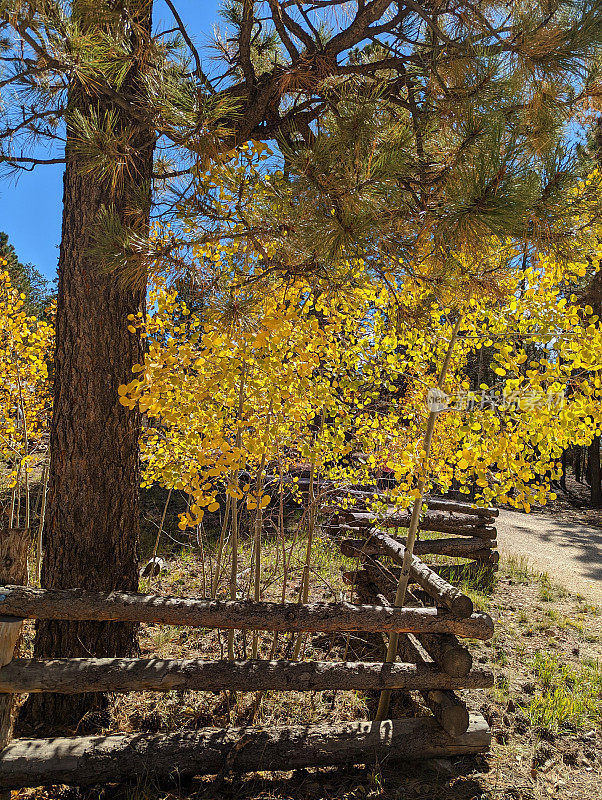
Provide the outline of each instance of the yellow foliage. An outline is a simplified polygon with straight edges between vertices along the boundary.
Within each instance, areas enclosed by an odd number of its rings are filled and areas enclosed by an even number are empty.
[[[33,461],[44,444],[51,408],[48,365],[54,335],[53,324],[28,315],[24,308],[25,295],[12,288],[9,272],[0,271],[0,457],[13,466],[9,482],[13,486],[23,470],[30,470]]]
[[[451,407],[439,413],[426,479],[427,487],[475,489],[477,501],[486,504],[498,499],[526,509],[550,496],[550,481],[558,477],[561,452],[571,444],[587,444],[602,426],[601,395],[602,329],[590,306],[581,309],[571,289],[598,270],[602,251],[597,225],[584,223],[570,259],[550,252],[532,256],[524,270],[515,269],[520,252],[512,241],[485,241],[477,259],[461,251],[450,256],[446,283],[437,282],[441,267],[425,248],[404,271],[384,258],[376,272],[361,260],[343,265],[349,282],[343,293],[299,278],[286,284],[263,276],[263,291],[246,295],[240,275],[262,277],[261,264],[278,244],[267,239],[258,241],[254,250],[245,238],[202,243],[194,252],[200,271],[218,269],[238,277],[221,298],[214,298],[202,314],[194,314],[162,280],[157,280],[149,299],[149,316],[128,319],[131,328],[140,330],[149,345],[144,364],[133,367],[134,378],[119,389],[119,403],[145,412],[151,423],[143,437],[144,481],[184,490],[191,496],[191,510],[181,518],[182,527],[198,524],[204,509],[217,510],[216,494],[225,487],[232,498],[247,495],[247,508],[266,507],[269,500],[238,484],[239,472],[260,470],[260,465],[312,463],[319,473],[349,483],[371,482],[375,471],[389,470],[397,479],[391,500],[408,506],[423,468],[422,438],[428,410],[428,397],[445,358],[452,329],[460,314],[463,319],[444,389]],[[246,180],[248,161],[259,153],[251,144],[243,153],[231,154],[220,167],[222,187],[201,176],[205,189],[217,191],[227,207],[237,181]],[[496,379],[489,386],[469,370],[486,350]],[[580,201],[586,187],[579,187],[573,196]]]

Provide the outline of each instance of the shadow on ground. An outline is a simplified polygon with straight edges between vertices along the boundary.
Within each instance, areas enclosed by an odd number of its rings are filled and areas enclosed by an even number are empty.
[[[546,514],[524,514],[501,509],[497,524],[499,548],[505,553],[527,556],[533,568],[548,572],[550,577],[571,591],[586,595],[596,602],[602,602],[602,529],[575,522],[561,520]]]
[[[267,773],[234,779],[221,777],[183,783],[177,787],[164,785],[149,784],[132,787],[107,788],[90,794],[77,794],[78,800],[198,800],[307,800],[361,800],[370,797],[397,800],[494,800],[485,785],[485,774],[490,769],[484,757],[463,757],[454,759],[434,759],[429,761],[361,768],[325,768],[317,770],[299,770],[285,777]],[[67,792],[62,800],[73,799]]]

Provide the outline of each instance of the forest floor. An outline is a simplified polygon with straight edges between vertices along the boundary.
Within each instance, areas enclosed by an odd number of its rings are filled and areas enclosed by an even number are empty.
[[[471,710],[482,712],[492,727],[493,740],[490,753],[477,757],[441,759],[398,765],[386,763],[364,768],[299,770],[288,773],[258,773],[241,778],[201,779],[174,789],[146,783],[133,787],[107,787],[89,792],[67,789],[22,791],[15,798],[80,800],[207,800],[214,798],[259,800],[358,800],[381,798],[395,800],[541,800],[552,797],[562,800],[587,800],[602,796],[602,615],[599,607],[553,583],[547,574],[532,570],[526,558],[503,558],[494,588],[485,591],[465,586],[478,607],[493,615],[497,632],[490,642],[470,642],[475,662],[491,665],[496,681],[492,690],[462,692]],[[105,731],[160,731],[252,722],[255,694],[239,694],[235,700],[224,693],[193,692],[145,693],[114,696]],[[369,718],[369,706],[360,692],[265,693],[253,721],[267,725]],[[217,632],[162,626],[141,626],[141,655],[217,658],[224,653],[225,637]],[[208,576],[197,547],[181,548],[172,541],[168,571],[144,583],[142,591],[198,596]],[[339,599],[346,590],[340,574],[352,564],[338,555],[330,540],[318,540],[315,550],[312,600]],[[360,645],[352,639],[315,635],[305,644],[315,659],[361,658]],[[265,595],[277,594],[281,587],[269,584],[281,569],[275,541],[264,553]],[[294,599],[299,588],[297,558],[294,549],[288,599]],[[240,655],[248,654],[251,640],[237,634],[236,647]],[[277,656],[290,654],[292,640],[283,637],[277,644]],[[266,635],[260,644],[265,658],[272,642]],[[246,579],[245,565],[250,553],[241,556],[241,581]]]

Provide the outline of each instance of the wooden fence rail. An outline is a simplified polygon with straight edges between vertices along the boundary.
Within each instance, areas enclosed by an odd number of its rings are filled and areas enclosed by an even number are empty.
[[[450,737],[433,718],[390,720],[379,722],[353,722],[334,725],[301,725],[265,728],[255,727],[220,729],[212,728],[190,733],[139,734],[24,740],[16,740],[0,752],[0,789],[45,785],[67,784],[85,786],[121,781],[125,776],[176,777],[215,774],[226,769],[235,772],[266,770],[290,770],[309,767],[368,763],[478,753],[489,748],[490,731],[482,717],[475,714],[466,733],[459,737]]]
[[[5,789],[58,784],[87,786],[148,776],[160,778],[347,764],[484,752],[490,744],[489,727],[480,715],[469,716],[465,705],[453,690],[492,687],[493,675],[487,668],[473,668],[471,655],[455,636],[488,640],[493,634],[493,622],[487,614],[474,611],[471,600],[416,556],[412,562],[412,580],[422,588],[427,605],[420,606],[420,592],[408,593],[408,604],[395,609],[387,597],[397,580],[392,570],[363,551],[364,570],[353,573],[369,602],[311,603],[305,604],[215,600],[117,592],[93,592],[80,589],[41,589],[11,584],[25,582],[26,536],[0,533],[0,590],[0,799]],[[37,692],[76,693],[118,691],[306,691],[335,689],[368,691],[419,691],[435,717],[325,725],[207,729],[192,733],[136,734],[9,741],[14,694]],[[223,629],[337,633],[366,631],[384,639],[391,633],[402,634],[401,662],[242,661],[142,658],[67,658],[48,660],[14,658],[15,644],[23,619],[134,622]],[[405,553],[404,543],[378,530],[369,540],[398,563]],[[348,546],[354,552],[365,547],[365,541]]]
[[[428,512],[420,520],[420,530],[467,536],[472,536],[491,540],[496,538],[496,528],[492,525],[482,523],[482,518],[443,512]],[[339,519],[352,528],[367,528],[371,527],[388,528],[409,528],[411,515],[396,513],[380,516],[372,513],[349,510],[339,511]]]
[[[483,576],[495,569],[499,561],[495,520],[499,513],[498,509],[474,507],[470,504],[439,498],[425,498],[426,509],[421,516],[419,527],[420,532],[429,532],[442,535],[422,537],[415,543],[414,555],[421,557],[431,555],[471,560],[454,566],[464,567],[466,576],[474,569]],[[338,493],[334,487],[330,492],[329,515],[325,530],[336,538],[360,536],[370,537],[374,531],[398,533],[397,541],[405,542],[401,534],[409,527],[411,516],[408,511],[389,504],[385,511],[377,512],[370,508],[370,500],[375,498],[387,505],[387,494],[380,492],[371,493],[354,490],[350,493],[342,488]],[[345,543],[348,549],[354,545],[350,538]],[[457,570],[456,575],[461,576],[464,571]],[[369,547],[375,547],[374,542],[370,542]]]
[[[249,691],[267,690],[298,691],[342,689],[347,690],[484,688],[493,686],[493,675],[488,669],[475,669],[460,677],[451,676],[437,666],[411,663],[382,664],[366,662],[274,661],[254,660],[233,662],[225,660],[205,661],[198,659],[173,660],[154,658],[73,658],[49,660],[16,659],[0,670],[0,693],[55,692],[69,694],[89,692],[153,690],[157,691],[188,690],[218,691],[222,690]]]
[[[450,602],[452,614],[436,608],[396,608],[346,603],[314,603],[304,604],[243,601],[221,601],[141,594],[91,592],[78,589],[42,589],[20,586],[0,586],[0,614],[19,618],[159,623],[183,626],[246,630],[334,632],[359,631],[449,633],[469,638],[488,639],[493,635],[493,623],[487,614],[477,612],[460,619],[454,610],[455,595]]]
[[[410,578],[424,589],[435,600],[446,606],[453,615],[468,617],[473,613],[473,604],[469,597],[465,595],[457,588],[443,579],[439,574],[421,561],[417,556],[413,556],[410,569]],[[366,540],[349,543],[346,539],[340,547],[344,555],[361,557],[366,554],[385,553],[398,563],[403,563],[405,548],[403,543],[385,533],[371,529]]]
[[[427,555],[444,555],[465,558],[472,558],[486,551],[490,553],[490,547],[486,548],[482,539],[474,537],[470,538],[450,537],[441,539],[421,540],[415,542],[414,549],[415,556],[420,557]],[[348,550],[352,548],[356,550],[361,550],[365,553],[376,554],[383,552],[383,546],[374,538],[374,534],[371,529],[368,534],[370,540],[354,539],[344,539],[341,544]],[[395,541],[405,546],[406,541],[405,537],[393,537]],[[497,541],[489,541],[488,546],[497,547]]]
[[[435,690],[422,687],[419,691],[425,704],[432,712],[439,723],[447,733],[453,736],[459,736],[465,733],[469,725],[469,714],[465,704],[450,690]],[[397,651],[404,661],[425,666],[429,663],[427,654],[421,647],[418,639],[413,639],[407,634],[401,634],[398,639],[398,647]],[[387,605],[387,599],[379,594],[374,584],[367,581],[357,585],[355,590],[359,597],[366,602],[377,598]],[[387,639],[383,635],[383,655],[386,651]]]
[[[450,634],[416,634],[417,638],[433,660],[448,674],[457,677],[467,676],[472,668],[473,661],[468,649],[460,643],[456,637]],[[372,561],[364,564],[364,569],[345,573],[344,578],[348,584],[355,587],[367,583],[373,584],[374,589],[370,592],[374,602],[375,591],[387,599],[387,603],[390,604],[389,596],[395,594],[397,579],[388,569],[379,563]]]
[[[462,649],[453,637],[445,637],[444,642],[438,635],[423,637],[418,634],[403,634],[398,637],[397,652],[404,662],[413,663],[422,667],[438,663],[450,655],[454,656],[451,667],[454,672],[462,662],[456,661]],[[469,725],[469,711],[462,699],[449,688],[443,689],[429,689],[422,686],[419,690],[425,704],[432,712],[446,732],[453,736],[459,736],[467,730]],[[378,602],[384,606],[392,604],[396,590],[396,581],[393,576],[389,577],[387,568],[374,559],[370,559],[365,565],[366,569],[356,573],[355,591],[362,602]],[[420,602],[414,594],[408,591],[406,595],[406,601],[419,607]]]

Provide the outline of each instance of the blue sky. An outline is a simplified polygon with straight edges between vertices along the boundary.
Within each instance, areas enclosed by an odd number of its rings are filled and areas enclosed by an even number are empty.
[[[21,262],[34,264],[43,274],[51,279],[55,278],[60,237],[62,202],[62,165],[39,166],[32,173],[25,173],[16,181],[0,181],[0,231],[5,231],[14,246]],[[211,34],[214,23],[218,21],[218,10],[221,0],[176,0],[176,8],[186,23],[190,34],[200,48]],[[168,19],[168,11],[161,1],[157,0],[155,7],[155,24],[158,29],[162,20]]]

